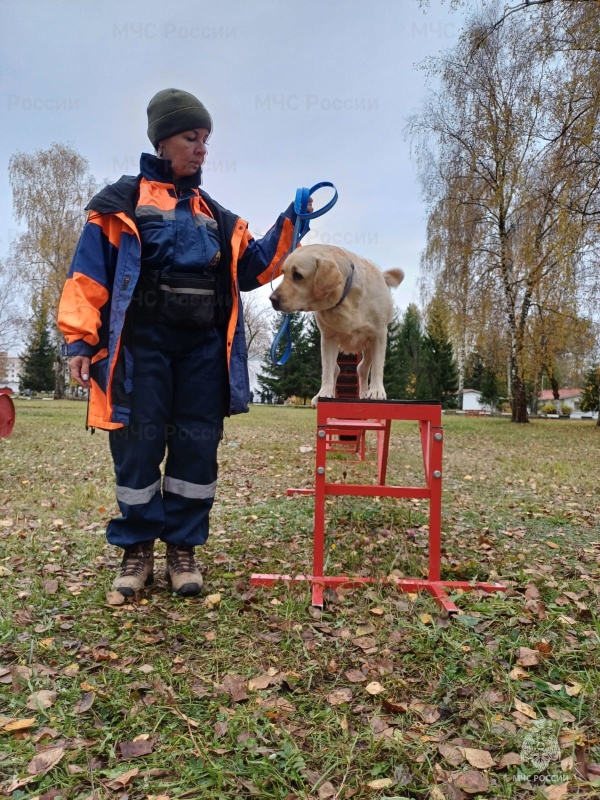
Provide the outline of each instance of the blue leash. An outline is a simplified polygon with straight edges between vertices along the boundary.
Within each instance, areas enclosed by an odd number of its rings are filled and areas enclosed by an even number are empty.
[[[308,233],[310,220],[315,219],[323,215],[333,208],[338,199],[338,192],[333,183],[325,181],[308,188],[304,187],[297,189],[294,204],[294,209],[297,218],[295,223],[291,247],[286,256],[294,250],[302,238]],[[272,363],[279,366],[285,364],[291,355],[292,345],[290,328],[291,314],[285,314],[283,321],[274,339],[270,349],[270,356]],[[330,201],[320,209],[309,213],[307,209],[309,200],[313,193],[322,188],[333,188],[334,194]],[[281,341],[286,335],[286,347],[282,356],[277,360],[277,350]]]

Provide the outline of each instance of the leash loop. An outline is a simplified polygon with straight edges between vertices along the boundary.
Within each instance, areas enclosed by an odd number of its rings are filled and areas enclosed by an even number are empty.
[[[294,250],[302,238],[308,233],[310,220],[318,218],[331,210],[338,200],[338,193],[334,184],[327,181],[322,181],[309,188],[303,187],[297,189],[294,202],[294,209],[297,218],[295,223],[291,246],[286,256]],[[284,365],[290,357],[292,349],[292,343],[290,327],[291,314],[285,314],[283,320],[270,348],[270,357],[273,364],[279,366]],[[331,188],[335,191],[333,197],[321,208],[311,212],[307,211],[309,200],[315,192],[323,188]],[[284,335],[286,339],[285,351],[278,360],[277,356],[277,350]]]

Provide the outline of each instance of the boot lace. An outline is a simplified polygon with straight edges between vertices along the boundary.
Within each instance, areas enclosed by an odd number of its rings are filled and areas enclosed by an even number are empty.
[[[126,550],[121,567],[120,577],[131,577],[136,576],[142,573],[150,556],[150,550],[140,545]]]
[[[195,572],[196,567],[193,548],[169,547],[168,556],[169,565],[176,574]]]

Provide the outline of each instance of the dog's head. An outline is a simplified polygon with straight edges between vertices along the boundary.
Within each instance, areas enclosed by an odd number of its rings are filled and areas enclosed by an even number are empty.
[[[286,259],[282,267],[283,281],[271,295],[270,300],[275,310],[290,313],[298,311],[319,311],[334,307],[342,295],[346,279],[336,262],[322,245],[309,245],[293,251]]]

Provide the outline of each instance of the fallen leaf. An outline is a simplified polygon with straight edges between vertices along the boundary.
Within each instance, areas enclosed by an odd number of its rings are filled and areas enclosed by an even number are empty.
[[[125,603],[125,596],[117,591],[110,591],[106,592],[105,597],[107,604],[113,606],[119,606]]]
[[[519,681],[523,679],[529,677],[529,673],[521,667],[513,667],[509,673],[508,672],[508,677],[513,681]]]
[[[213,608],[220,604],[221,600],[221,593],[214,593],[216,594],[211,594],[205,597],[204,602],[203,600],[203,605],[209,609]]]
[[[486,774],[475,770],[469,770],[452,776],[452,784],[469,794],[475,794],[487,791],[489,784]]]
[[[374,681],[368,684],[365,688],[369,694],[374,696],[379,694],[385,691],[385,688],[379,683]]]
[[[247,699],[248,697],[246,690],[245,682],[242,676],[235,674],[229,674],[224,676],[223,681],[223,688],[226,694],[230,696],[233,702],[239,702]]]
[[[566,723],[574,722],[576,719],[572,713],[565,709],[548,706],[546,709],[547,714],[550,719]]]
[[[331,691],[327,696],[327,701],[332,705],[340,705],[344,703],[352,701],[352,691],[348,688],[342,688]]]
[[[527,667],[537,665],[539,662],[540,654],[538,650],[525,647],[519,647],[516,653],[517,659],[517,663],[523,667]]]
[[[378,607],[374,607],[370,609],[370,613],[376,616],[382,616],[385,614],[385,610],[382,608]]]
[[[575,682],[572,684],[565,685],[565,690],[568,695],[574,697],[579,695],[583,687],[581,683]]]
[[[37,720],[33,718],[18,719],[8,718],[8,721],[2,724],[1,729],[5,731],[16,731],[28,729],[37,725]]]
[[[249,680],[248,685],[248,689],[253,691],[258,690],[265,689],[269,687],[271,683],[272,678],[268,674],[265,674]]]
[[[27,708],[35,710],[42,710],[50,707],[54,705],[57,698],[57,694],[55,691],[47,690],[40,690],[29,695],[26,704]]]
[[[41,775],[45,774],[61,761],[65,753],[65,746],[56,746],[37,753],[30,762],[27,767],[27,772],[31,775]]]
[[[568,783],[545,787],[542,792],[542,794],[547,800],[562,800],[568,796]]]
[[[540,591],[536,584],[531,583],[526,586],[525,592],[525,597],[528,599],[536,600],[540,598]]]
[[[325,781],[318,787],[318,796],[320,800],[326,800],[329,798],[335,797],[337,795],[337,791],[333,785],[329,781]]]
[[[95,698],[95,692],[85,692],[81,697],[75,704],[73,708],[74,713],[79,714],[87,712],[92,706],[94,702]]]
[[[153,743],[151,739],[146,740],[137,738],[133,741],[129,742],[121,742],[119,745],[122,759],[126,760],[151,754],[153,751]]]
[[[219,722],[215,723],[214,727],[216,738],[220,738],[226,734],[228,730],[228,721]]]
[[[419,615],[419,620],[424,624],[430,624],[432,621],[432,617],[429,613],[424,613]]]
[[[44,582],[43,587],[45,593],[51,595],[55,594],[58,590],[59,585],[57,579],[51,579]]]
[[[517,753],[514,752],[510,752],[503,755],[500,759],[497,765],[499,769],[509,766],[520,765],[522,762],[521,756]]]
[[[376,650],[377,646],[377,642],[373,637],[369,636],[365,636],[352,639],[353,643],[364,651]]]
[[[154,671],[154,667],[149,664],[145,664],[139,667],[139,671],[143,673],[144,674],[149,674]]]
[[[484,750],[464,747],[460,748],[466,759],[470,764],[478,769],[488,769],[494,766],[495,763],[489,752]]]
[[[372,789],[377,790],[385,789],[391,787],[394,783],[392,779],[388,778],[384,778],[382,779],[378,779],[368,782],[367,786]]]
[[[410,709],[416,712],[421,716],[423,720],[429,724],[433,724],[440,718],[441,714],[435,707],[418,701],[410,702],[409,709]]]
[[[105,784],[109,788],[118,791],[128,785],[129,782],[139,774],[139,768],[134,768],[123,773]]]
[[[515,697],[514,702],[516,708],[519,712],[532,719],[537,719],[537,714],[533,708],[533,707],[521,701],[519,698]]]
[[[353,683],[359,683],[365,681],[367,676],[361,671],[354,669],[349,669],[345,674],[346,679]]]
[[[361,624],[357,626],[356,631],[356,637],[363,637],[371,634],[376,632],[376,628],[373,624],[369,622],[370,623]]]
[[[460,765],[465,759],[463,751],[465,749],[443,743],[442,743],[438,745],[438,751],[448,763],[455,767]]]

